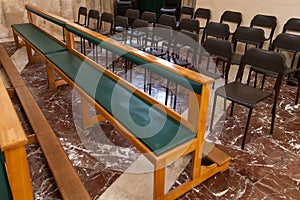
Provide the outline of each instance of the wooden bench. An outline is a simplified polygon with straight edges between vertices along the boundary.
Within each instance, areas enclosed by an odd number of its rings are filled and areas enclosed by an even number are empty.
[[[204,142],[206,115],[208,105],[209,87],[213,80],[200,74],[188,70],[127,46],[68,21],[60,20],[65,22],[66,38],[66,50],[44,53],[38,48],[39,44],[35,44],[26,39],[21,29],[15,33],[29,43],[30,47],[37,51],[46,61],[48,76],[49,86],[53,88],[59,86],[53,75],[53,70],[57,73],[68,83],[76,88],[82,96],[83,117],[86,125],[106,119],[151,161],[155,167],[153,199],[173,199],[181,195],[218,172],[226,170],[229,166],[230,157],[216,148]],[[190,91],[188,119],[184,119],[181,115],[160,103],[111,72],[82,54],[75,49],[74,35],[85,39],[92,43],[97,45],[136,64],[146,68],[146,69],[182,86]],[[164,193],[165,173],[166,166],[186,154],[192,154],[192,175],[190,180],[166,194]],[[90,119],[88,110],[87,101],[94,104],[100,116]],[[214,163],[207,166],[201,164],[202,152]],[[51,15],[51,19],[56,17],[44,11],[35,9],[34,13],[43,17]],[[33,9],[32,5],[26,5],[27,10]]]
[[[45,30],[39,28],[37,24],[35,24],[33,19],[35,15],[42,18],[51,24],[51,23],[61,28],[63,32],[66,25],[67,20],[58,16],[48,13],[43,12],[42,10],[29,4],[24,6],[27,11],[29,23],[17,24],[12,24],[12,30],[16,47],[19,48],[25,45],[26,46],[27,54],[29,62],[34,62],[39,61],[44,59],[44,55],[55,52],[66,51],[66,44],[60,39],[54,36]],[[50,86],[51,88],[54,87],[66,84],[63,80],[58,80],[55,86]],[[34,57],[32,50],[39,55]],[[19,38],[22,38],[23,43],[20,42]]]
[[[10,59],[2,45],[0,45],[0,58],[2,66],[5,70],[9,79],[22,106],[33,130],[36,138],[44,154],[50,169],[52,173],[57,184],[59,190],[63,198],[72,200],[76,199],[80,200],[85,199],[89,199],[90,197],[88,193],[77,174],[64,150],[51,127],[42,112],[29,89],[24,82],[16,68]],[[13,195],[18,195],[19,192],[12,191]],[[16,199],[26,199],[24,198],[13,198]],[[17,182],[18,182],[20,178],[16,178]],[[14,124],[16,122],[12,121],[10,122]],[[31,187],[30,190],[31,193]]]
[[[10,98],[8,93],[0,77],[0,103],[1,107],[0,128],[0,185],[0,189],[1,199],[5,200],[16,199],[33,199],[32,187],[31,186],[29,171],[25,148],[27,143],[27,138],[18,117]],[[1,58],[1,65],[4,64]],[[2,52],[0,52],[0,56],[2,57]]]
[[[67,47],[69,51],[58,52],[46,55],[48,68],[52,68],[70,84],[74,86],[81,94],[83,98],[94,104],[101,116],[97,119],[106,119],[115,127],[155,165],[153,199],[173,199],[183,194],[195,186],[217,173],[226,170],[229,166],[230,157],[216,148],[204,142],[206,115],[208,105],[209,85],[213,80],[199,74],[172,64],[128,46],[119,43],[107,37],[95,33],[75,24],[68,23],[66,26]],[[150,97],[110,71],[96,63],[76,50],[74,44],[74,35],[81,37],[93,43],[142,67],[184,87],[190,91],[188,120],[184,119],[182,116]],[[191,153],[192,155],[192,179],[166,194],[164,192],[166,166],[181,157]],[[201,157],[203,150],[207,150],[207,157],[214,163],[209,166],[201,165]],[[89,115],[85,115],[84,118],[89,118]],[[88,113],[84,109],[82,113]]]

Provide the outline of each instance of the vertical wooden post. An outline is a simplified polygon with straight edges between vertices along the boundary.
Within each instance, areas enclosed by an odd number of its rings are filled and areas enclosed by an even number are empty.
[[[20,147],[15,149],[11,149],[4,151],[5,159],[7,168],[7,172],[11,190],[13,197],[13,199],[18,200],[29,200],[33,199],[32,189],[30,180],[29,169],[26,154],[25,147]]]
[[[157,200],[159,199],[163,199],[164,197],[165,179],[165,167],[161,167],[155,166],[154,177],[154,182],[153,199]]]
[[[204,141],[204,137],[206,129],[206,118],[208,105],[209,97],[209,86],[206,84],[202,86],[202,91],[201,95],[199,94],[194,93],[190,93],[189,107],[188,114],[188,121],[193,124],[197,134],[197,147],[193,154],[192,173],[192,179],[194,179],[200,176],[201,170],[201,166],[202,148]]]
[[[28,59],[29,62],[32,63],[34,61],[32,53],[32,51],[31,47],[27,44],[26,43],[26,48]]]
[[[48,81],[48,85],[50,89],[52,89],[56,88],[55,78],[53,69],[51,68],[47,62],[46,63],[46,68]]]

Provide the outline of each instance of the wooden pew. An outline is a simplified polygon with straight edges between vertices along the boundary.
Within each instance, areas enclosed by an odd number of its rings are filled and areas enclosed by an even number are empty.
[[[83,185],[77,173],[73,167],[58,139],[49,124],[42,111],[38,105],[29,89],[25,84],[16,68],[10,59],[2,45],[0,45],[0,58],[2,65],[6,72],[15,90],[15,92],[24,110],[32,128],[35,134],[37,140],[44,154],[50,169],[53,175],[63,199],[78,200],[87,199],[91,199],[89,194]],[[20,191],[12,191],[13,195],[19,195]],[[15,121],[11,120],[11,123],[15,123]],[[24,198],[15,198],[18,199],[26,199]],[[15,176],[19,176],[16,172]],[[1,104],[2,106],[7,104]],[[27,140],[25,136],[24,140]],[[27,186],[27,188],[23,188],[29,190]]]
[[[79,91],[83,97],[93,104],[101,115],[100,119],[106,119],[150,160],[155,167],[154,178],[154,186],[153,199],[173,199],[183,194],[195,186],[217,173],[228,169],[229,165],[230,157],[215,147],[204,142],[206,115],[208,105],[209,85],[212,81],[211,79],[186,69],[180,67],[135,49],[119,43],[111,39],[93,32],[75,24],[66,24],[67,47],[69,51],[59,52],[46,55],[48,68],[52,68],[54,70]],[[161,75],[167,79],[178,84],[190,90],[190,97],[188,120],[186,120],[180,115],[164,105],[161,104],[146,94],[137,89],[129,83],[93,61],[76,50],[74,44],[74,34],[118,55],[136,64],[141,65],[150,71]],[[192,179],[186,182],[177,188],[165,194],[164,192],[165,178],[165,170],[167,165],[190,153],[192,154]],[[208,157],[214,164],[207,166],[201,165],[201,156],[203,152],[203,145],[207,151]],[[150,120],[153,127],[162,127],[156,133],[150,128],[150,130],[136,129],[135,125],[140,124],[146,126]],[[133,103],[124,106],[123,103],[114,103],[114,99],[130,100]],[[151,119],[144,117],[152,114]],[[134,121],[126,120],[130,118]],[[147,134],[151,134],[148,138]],[[146,134],[142,133],[144,130]]]
[[[27,200],[33,199],[32,187],[31,186],[29,171],[25,148],[27,143],[27,139],[25,133],[9,96],[3,83],[0,77],[0,103],[1,107],[0,128],[0,145],[1,149],[0,156],[0,172],[1,175],[0,180],[1,184],[0,187],[1,195],[1,199],[11,199],[11,194],[13,199],[18,200]],[[1,58],[1,65],[4,64]],[[3,52],[0,52],[1,57]]]

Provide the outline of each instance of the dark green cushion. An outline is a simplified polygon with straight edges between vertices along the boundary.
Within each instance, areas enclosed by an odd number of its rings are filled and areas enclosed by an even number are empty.
[[[89,95],[95,99],[100,105],[131,132],[135,136],[157,155],[159,155],[183,143],[192,139],[196,136],[192,131],[158,109],[153,107],[147,102],[118,83],[100,71],[78,57],[74,54],[68,51],[66,51],[45,55],[52,62]]]
[[[67,49],[62,45],[58,43],[58,42],[51,38],[46,34],[41,31],[33,25],[29,23],[24,23],[26,24],[16,24],[11,27],[15,30],[27,40],[35,47],[44,54],[57,52],[61,51],[65,51]]]
[[[163,77],[169,80],[197,93],[200,94],[202,93],[202,84],[186,78],[175,73],[165,69],[158,65],[144,60],[128,52],[115,47],[108,43],[96,38],[89,35],[79,30],[68,25],[67,24],[66,29],[69,31],[80,37],[84,38],[93,43],[103,48],[132,62],[135,64]]]
[[[1,200],[11,200],[13,199],[12,196],[8,179],[6,171],[5,160],[4,155],[2,151],[0,151],[0,188]]]

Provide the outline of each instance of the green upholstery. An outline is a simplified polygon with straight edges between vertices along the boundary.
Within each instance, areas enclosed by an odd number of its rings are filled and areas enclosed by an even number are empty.
[[[93,43],[100,46],[101,47],[134,63],[135,64],[161,76],[169,80],[197,93],[200,94],[202,93],[202,86],[201,84],[172,72],[161,67],[153,63],[150,63],[134,55],[133,55],[129,52],[121,50],[109,44],[108,43],[93,37],[79,30],[68,25],[66,25],[66,29],[71,32],[80,37],[84,38]]]
[[[117,120],[123,125],[135,136],[157,155],[159,155],[179,145],[196,137],[195,133],[184,126],[177,121],[156,108],[152,108],[150,104],[115,81],[74,54],[68,51],[64,51],[45,55],[46,57],[68,76],[73,81],[81,88]]]
[[[12,197],[10,188],[7,176],[5,167],[5,163],[4,156],[2,151],[0,151],[0,199],[3,200],[10,200],[14,199]]]
[[[60,26],[65,27],[66,25],[66,23],[56,19],[50,16],[45,14],[38,11],[33,8],[32,8],[27,5],[25,5],[25,8],[29,11],[39,16],[52,22]]]
[[[44,54],[62,51],[66,51],[66,48],[53,39],[51,38],[46,34],[41,31],[36,27],[33,25],[29,23],[26,23],[22,24],[15,24],[11,27],[21,35],[29,42]]]

